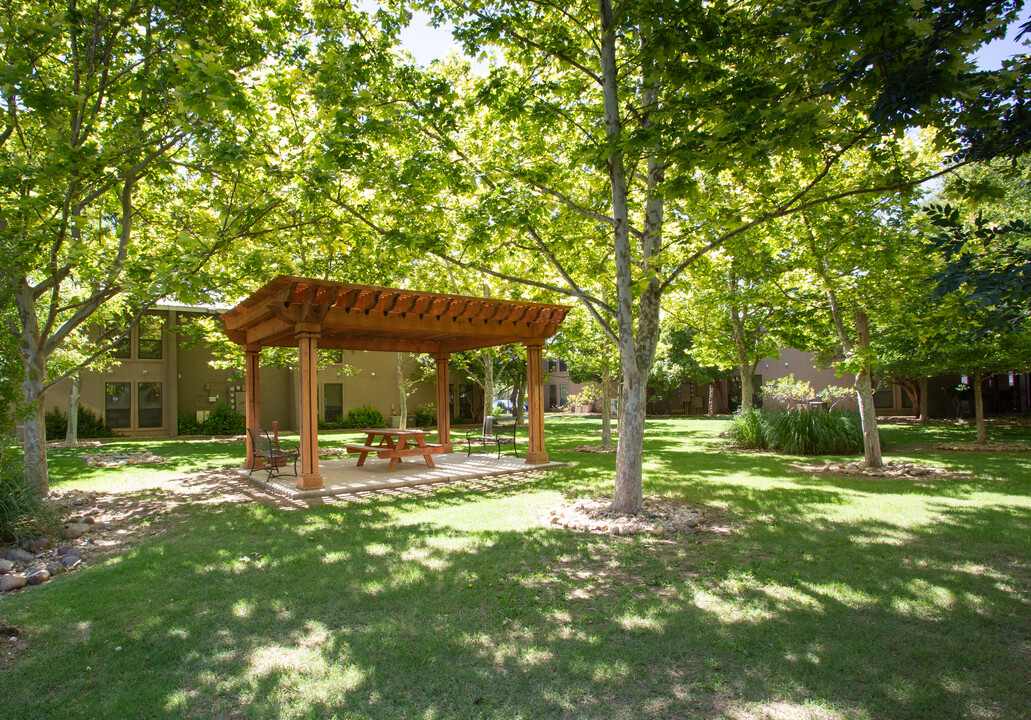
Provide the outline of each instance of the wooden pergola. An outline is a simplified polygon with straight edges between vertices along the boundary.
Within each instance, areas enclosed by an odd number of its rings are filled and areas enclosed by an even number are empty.
[[[451,453],[448,361],[454,352],[522,342],[527,352],[529,448],[525,459],[528,464],[547,463],[543,417],[543,343],[555,333],[569,310],[567,306],[454,295],[352,284],[280,275],[222,316],[227,337],[244,347],[246,358],[246,426],[260,427],[259,358],[262,347],[299,347],[300,395],[300,468],[296,485],[303,490],[323,487],[318,461],[316,348],[421,353],[431,354],[436,360],[436,400],[438,440]],[[248,437],[247,455],[249,464],[252,450]]]

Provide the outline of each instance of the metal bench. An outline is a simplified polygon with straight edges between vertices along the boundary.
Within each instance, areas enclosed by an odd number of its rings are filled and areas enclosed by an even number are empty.
[[[491,415],[487,415],[484,419],[481,434],[470,433],[466,435],[467,449],[467,457],[471,455],[474,442],[480,444],[485,453],[489,444],[496,447],[500,459],[502,445],[512,445],[514,455],[518,458],[516,435],[517,427],[514,418],[495,418]],[[512,420],[512,424],[497,424],[494,420],[508,420]]]
[[[299,455],[299,449],[281,449],[278,443],[278,437],[274,442],[268,432],[260,428],[246,428],[247,433],[252,445],[252,451],[250,459],[250,474],[252,474],[256,466],[256,460],[260,458],[264,461],[264,466],[268,473],[268,481],[275,475],[278,476],[282,474],[280,467],[291,461],[293,462],[293,475],[297,477],[297,463]]]

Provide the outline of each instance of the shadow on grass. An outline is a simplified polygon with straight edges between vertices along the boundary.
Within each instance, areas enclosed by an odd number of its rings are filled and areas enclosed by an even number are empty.
[[[836,522],[803,518],[797,509],[827,497],[811,488],[777,488],[757,494],[710,484],[709,490],[741,507],[759,505],[777,521],[748,523],[729,539],[698,535],[679,543],[605,538],[534,526],[494,531],[477,526],[478,507],[473,491],[333,505],[293,513],[252,505],[194,512],[181,528],[118,559],[7,601],[4,618],[29,629],[30,645],[5,684],[5,710],[13,717],[128,716],[146,707],[148,716],[299,717],[700,717],[797,716],[808,709],[825,717],[1018,717],[1028,707],[1031,585],[1026,562],[1031,509],[1024,507],[963,507],[937,502],[938,522],[905,528],[884,521]],[[400,510],[449,508],[448,521],[394,524]]]

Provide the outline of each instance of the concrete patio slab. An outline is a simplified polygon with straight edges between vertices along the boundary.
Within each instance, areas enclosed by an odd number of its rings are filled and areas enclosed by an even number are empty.
[[[364,466],[357,467],[357,458],[336,458],[320,460],[319,469],[324,481],[324,488],[309,490],[297,490],[296,478],[291,475],[275,476],[269,481],[264,470],[257,470],[250,474],[243,468],[235,469],[238,474],[272,493],[294,499],[350,494],[389,489],[540,471],[566,466],[566,463],[555,462],[533,465],[528,464],[521,458],[475,454],[467,457],[464,453],[434,455],[436,468],[429,468],[421,457],[406,460],[392,471],[388,469],[388,460],[368,458]]]

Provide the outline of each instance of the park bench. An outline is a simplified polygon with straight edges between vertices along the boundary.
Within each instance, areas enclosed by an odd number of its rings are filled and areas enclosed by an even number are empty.
[[[474,443],[480,444],[483,451],[487,450],[488,445],[495,446],[500,459],[502,445],[512,445],[514,456],[518,457],[516,434],[517,430],[515,418],[509,417],[495,417],[487,414],[484,419],[480,434],[470,433],[466,435],[467,449],[467,457],[471,455]],[[507,424],[508,420],[512,420],[511,424]]]
[[[283,473],[281,467],[285,466],[289,461],[293,461],[293,475],[297,476],[297,462],[299,455],[299,449],[282,449],[279,444],[278,437],[273,441],[268,432],[260,428],[245,428],[251,441],[252,449],[249,474],[251,474],[257,466],[256,460],[260,458],[263,462],[264,466],[268,473],[268,480]]]

